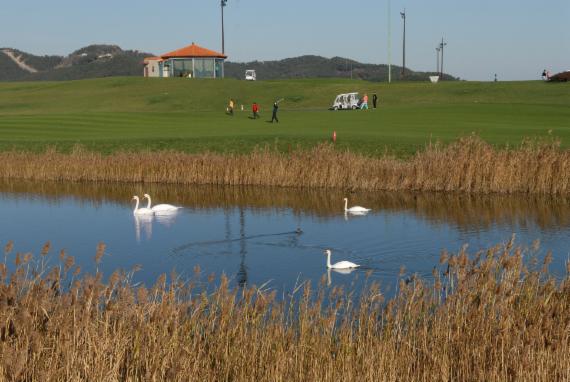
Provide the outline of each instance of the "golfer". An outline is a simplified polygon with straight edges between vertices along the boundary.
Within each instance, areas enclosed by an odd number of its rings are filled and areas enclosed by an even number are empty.
[[[278,123],[279,121],[277,117],[277,114],[279,106],[278,105],[278,101],[276,101],[275,103],[274,101],[273,108],[271,124],[274,120],[275,121]]]

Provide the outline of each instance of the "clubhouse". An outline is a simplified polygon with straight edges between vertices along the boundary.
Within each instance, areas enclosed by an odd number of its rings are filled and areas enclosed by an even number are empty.
[[[204,48],[193,43],[185,47],[162,55],[158,57],[148,57],[144,59],[144,77],[176,77],[199,78],[224,78],[224,62],[227,56],[217,52]]]

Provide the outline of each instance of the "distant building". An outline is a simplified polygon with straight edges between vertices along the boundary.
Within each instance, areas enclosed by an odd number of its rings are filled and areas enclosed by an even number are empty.
[[[158,57],[148,57],[144,59],[144,77],[178,77],[201,78],[224,78],[224,62],[227,56],[217,52],[204,48],[192,43],[192,45],[164,54]]]

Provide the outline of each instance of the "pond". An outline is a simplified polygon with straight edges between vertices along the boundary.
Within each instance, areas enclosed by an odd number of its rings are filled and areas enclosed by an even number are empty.
[[[395,287],[402,268],[405,275],[417,274],[429,279],[444,249],[454,254],[467,244],[470,253],[507,241],[515,234],[516,244],[530,249],[536,240],[540,241],[539,249],[526,251],[527,260],[534,256],[540,261],[550,249],[554,253],[550,269],[555,276],[562,277],[569,254],[570,200],[566,198],[515,196],[472,196],[460,194],[368,193],[353,193],[346,195],[342,191],[306,190],[277,188],[109,184],[2,182],[0,186],[0,245],[13,241],[15,251],[38,254],[45,242],[51,241],[50,264],[56,264],[60,249],[73,256],[84,272],[94,272],[96,265],[94,260],[97,243],[106,243],[105,255],[98,267],[107,276],[117,269],[131,270],[136,264],[142,267],[134,276],[135,281],[152,285],[159,275],[175,270],[181,279],[193,279],[198,266],[202,276],[226,274],[233,285],[256,285],[285,294],[309,279],[313,286],[321,282],[359,289],[365,282],[378,281],[387,291]],[[167,217],[139,218],[133,215],[133,195],[142,196],[145,192],[151,194],[154,203],[168,203],[184,207],[176,215]],[[323,250],[332,249],[332,261],[349,260],[362,266],[353,272],[327,272]],[[373,210],[364,216],[345,215],[343,201],[344,196],[349,197],[349,205],[363,205]]]

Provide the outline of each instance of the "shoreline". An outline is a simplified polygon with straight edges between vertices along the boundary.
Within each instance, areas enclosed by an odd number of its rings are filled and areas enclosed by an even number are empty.
[[[322,144],[310,149],[297,149],[285,154],[265,147],[246,154],[221,154],[213,153],[191,154],[170,151],[150,152],[119,152],[107,155],[88,151],[80,147],[67,154],[51,149],[41,153],[18,151],[0,152],[0,179],[8,180],[92,182],[166,183],[171,184],[290,187],[314,189],[339,189],[351,191],[405,191],[454,192],[480,194],[527,194],[570,195],[570,169],[570,150],[561,149],[556,142],[524,141],[518,148],[497,148],[475,136],[468,136],[448,145],[432,144],[407,159],[400,159],[390,156],[368,157],[361,154],[338,150],[331,144]]]

